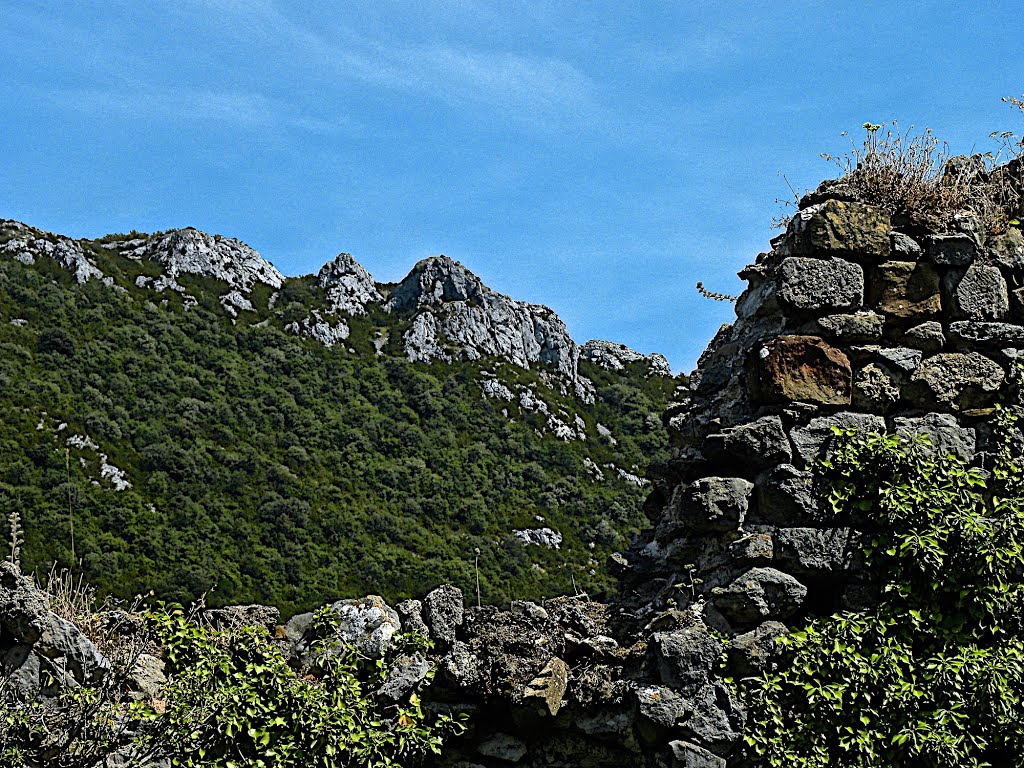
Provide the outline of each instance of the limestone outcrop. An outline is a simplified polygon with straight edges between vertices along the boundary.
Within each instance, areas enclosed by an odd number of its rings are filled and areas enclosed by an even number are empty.
[[[403,336],[405,352],[411,360],[428,361],[435,359],[450,360],[460,357],[472,360],[487,356],[500,358],[524,368],[540,363],[550,366],[574,386],[577,394],[585,399],[593,399],[592,384],[578,373],[579,348],[571,338],[563,322],[547,307],[514,300],[489,288],[475,275],[458,262],[444,256],[421,260],[389,295],[385,307],[388,311],[409,313],[412,327]]]

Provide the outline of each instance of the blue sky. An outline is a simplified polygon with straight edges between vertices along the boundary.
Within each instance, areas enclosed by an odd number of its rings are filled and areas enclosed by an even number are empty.
[[[734,273],[767,247],[778,198],[791,197],[781,172],[800,190],[834,174],[818,153],[842,151],[864,121],[930,126],[957,151],[988,150],[993,129],[1024,131],[1024,116],[1001,103],[999,97],[1024,94],[1024,46],[1018,2],[548,2],[198,0],[0,1],[5,31],[0,73],[0,215],[73,236],[190,226],[244,239],[289,275],[311,273],[339,251],[349,251],[381,281],[398,281],[419,258],[440,253],[456,257],[502,293],[553,307],[579,342],[599,337],[666,354],[676,370],[688,371],[732,307],[700,298],[693,284],[732,294],[742,287]]]

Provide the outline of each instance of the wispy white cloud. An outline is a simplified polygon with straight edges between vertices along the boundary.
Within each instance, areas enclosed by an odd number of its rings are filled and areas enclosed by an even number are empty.
[[[237,91],[155,86],[139,84],[121,84],[115,88],[75,87],[37,89],[27,85],[12,87],[19,98],[61,110],[122,120],[156,119],[174,123],[220,124],[235,128],[258,130],[295,130],[327,135],[351,128],[352,124],[344,117],[330,120],[304,113],[291,105],[256,93]]]
[[[579,68],[567,61],[530,52],[473,48],[449,43],[414,44],[398,40],[369,37],[347,27],[333,27],[330,34],[310,28],[269,0],[253,4],[230,0],[192,0],[207,11],[226,14],[237,20],[247,36],[258,30],[263,40],[288,49],[291,64],[318,78],[335,77],[436,100],[454,106],[486,110],[505,119],[547,127],[596,113],[595,85]]]

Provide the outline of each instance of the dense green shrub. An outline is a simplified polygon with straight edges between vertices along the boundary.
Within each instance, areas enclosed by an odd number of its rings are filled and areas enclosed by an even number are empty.
[[[966,466],[959,457],[931,452],[926,440],[890,436],[844,434],[845,442],[823,467],[836,520],[862,527],[868,567],[877,575],[880,598],[876,609],[859,613],[847,612],[816,621],[783,639],[782,670],[746,687],[752,725],[747,740],[752,755],[772,767],[858,766],[862,768],[1024,766],[1024,460],[1021,456],[1018,407],[999,412],[997,423],[1000,447],[985,470]]]

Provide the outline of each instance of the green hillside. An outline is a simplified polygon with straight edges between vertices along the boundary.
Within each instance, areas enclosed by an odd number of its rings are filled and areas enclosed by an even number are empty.
[[[400,347],[404,318],[375,307],[366,317],[346,318],[352,333],[343,345],[330,347],[287,331],[285,325],[324,305],[324,293],[312,278],[289,278],[272,303],[270,287],[257,284],[250,296],[255,311],[241,311],[234,322],[216,298],[230,287],[210,278],[178,277],[199,303],[187,309],[177,293],[136,288],[136,279],[156,266],[120,256],[106,241],[79,242],[114,286],[92,280],[81,285],[55,261],[39,258],[33,265],[0,257],[0,513],[19,513],[24,530],[23,568],[47,570],[53,562],[77,565],[101,592],[120,596],[149,591],[183,601],[210,590],[209,603],[265,602],[290,610],[337,598],[376,592],[390,599],[421,594],[440,582],[453,582],[475,596],[477,550],[482,599],[493,602],[549,596],[578,588],[598,595],[612,583],[603,562],[638,530],[645,491],[617,470],[640,474],[667,456],[667,438],[658,418],[678,380],[650,374],[640,361],[616,373],[581,360],[579,372],[594,382],[598,396],[592,405],[562,393],[550,375],[494,361],[410,363]],[[542,414],[483,396],[479,382],[483,371],[494,372],[507,387],[525,386],[552,409],[579,416],[586,424],[586,440],[564,441],[547,432]],[[544,526],[564,535],[559,549],[522,543],[512,531]],[[130,487],[117,490],[119,469]]]

